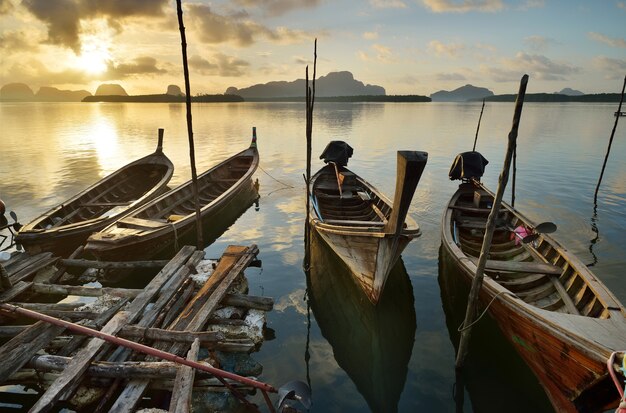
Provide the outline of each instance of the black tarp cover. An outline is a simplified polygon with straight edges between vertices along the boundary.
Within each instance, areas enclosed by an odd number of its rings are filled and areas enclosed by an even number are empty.
[[[478,152],[474,151],[469,151],[457,155],[453,163],[449,172],[449,178],[452,180],[461,180],[480,179],[485,171],[485,166],[490,162]]]
[[[344,141],[330,141],[320,156],[320,159],[323,159],[325,163],[333,162],[341,166],[347,166],[348,160],[353,154],[353,148]]]

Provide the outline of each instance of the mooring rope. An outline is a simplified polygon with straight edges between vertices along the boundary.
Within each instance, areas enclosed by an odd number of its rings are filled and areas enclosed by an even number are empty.
[[[514,299],[516,296],[510,292],[508,291],[502,291],[498,293],[497,293],[488,304],[480,316],[469,325],[464,327],[464,325],[463,327],[464,321],[463,321],[456,331],[461,332],[470,328],[476,324],[477,322],[481,320],[484,315],[485,315],[492,304],[500,295],[507,294],[511,295]]]
[[[268,196],[275,192],[286,189],[291,189],[296,188],[292,185],[290,185],[283,182],[277,179],[265,170],[259,165],[258,168],[275,181],[282,185],[283,185],[283,187],[269,192],[266,196]]]

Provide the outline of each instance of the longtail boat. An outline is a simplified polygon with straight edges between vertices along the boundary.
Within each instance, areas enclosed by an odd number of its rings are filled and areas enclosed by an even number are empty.
[[[156,151],[127,165],[102,179],[80,193],[56,206],[22,227],[16,237],[16,242],[22,245],[26,251],[32,254],[48,251],[61,256],[65,256],[71,253],[93,233],[98,231],[166,191],[175,167],[162,150],[163,130],[160,128]]]
[[[142,207],[118,220],[101,231],[90,236],[84,250],[101,260],[122,261],[151,258],[157,256],[173,256],[195,230],[196,222],[196,212],[192,181],[190,180],[154,199]],[[258,167],[259,161],[256,139],[256,130],[254,130],[250,147],[232,156],[209,169],[197,177],[202,227],[211,232],[213,227],[224,229],[258,198],[257,186],[252,182],[252,176]]]
[[[607,361],[613,352],[626,350],[626,309],[587,266],[546,232],[539,229],[546,223],[537,225],[510,205],[502,202],[488,258],[480,298],[505,335],[540,381],[556,411],[561,412],[602,412],[618,405],[620,397],[608,373]],[[459,266],[469,283],[475,275],[488,216],[493,205],[495,195],[479,181],[486,161],[477,151],[458,155],[449,177],[463,181],[445,209],[442,220],[442,244]]]
[[[408,243],[420,235],[420,229],[416,222],[407,215],[412,198],[427,161],[427,153],[414,151],[398,151],[398,158],[395,197],[393,203],[365,180],[346,168],[348,159],[353,151],[349,145],[340,141],[331,141],[320,157],[327,163],[311,179],[309,191],[313,207],[309,212],[309,224],[346,264],[372,303],[378,303],[388,275]]]
[[[376,306],[372,306],[362,290],[355,284],[347,267],[316,233],[312,233],[310,255],[313,263],[307,276],[307,285],[311,308],[321,332],[332,348],[334,357],[339,367],[345,371],[367,403],[371,412],[397,412],[399,400],[406,382],[409,362],[415,340],[416,322],[413,292],[410,280],[401,257],[390,272],[386,286],[386,292]]]

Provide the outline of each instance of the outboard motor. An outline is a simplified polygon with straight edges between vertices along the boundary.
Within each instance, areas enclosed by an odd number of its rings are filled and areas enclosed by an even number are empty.
[[[320,159],[323,159],[326,164],[332,162],[340,166],[347,166],[348,160],[353,154],[353,148],[344,141],[331,141],[326,147],[320,156]]]
[[[469,151],[457,155],[453,163],[449,172],[449,178],[452,180],[461,180],[465,182],[475,179],[479,181],[483,175],[485,168],[485,166],[490,162],[478,152],[474,151]]]

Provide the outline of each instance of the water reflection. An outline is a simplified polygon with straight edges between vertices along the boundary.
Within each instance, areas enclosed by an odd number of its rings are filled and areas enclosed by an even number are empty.
[[[456,405],[456,412],[468,412],[495,413],[504,412],[554,412],[550,402],[533,374],[502,334],[494,321],[486,315],[473,328],[469,346],[469,352],[463,368],[456,376],[456,383],[450,394]],[[438,278],[441,294],[441,298],[450,340],[457,351],[460,335],[458,328],[464,320],[469,288],[460,270],[446,251],[440,247],[439,258],[439,274]],[[465,403],[465,391],[469,396],[471,410]]]
[[[373,306],[353,280],[348,268],[344,266],[318,236],[313,232],[311,236],[311,267],[307,277],[307,283],[310,306],[323,336],[332,347],[335,360],[348,375],[373,412],[396,412],[401,394],[404,388],[416,330],[416,320],[412,287],[402,260],[394,268],[389,276],[384,293],[377,306]],[[316,385],[312,382],[313,391]]]

